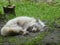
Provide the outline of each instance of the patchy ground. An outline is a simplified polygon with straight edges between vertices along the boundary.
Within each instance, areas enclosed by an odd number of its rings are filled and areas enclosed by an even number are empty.
[[[54,23],[54,27],[53,31],[46,36],[45,37],[42,41],[44,45],[60,45],[60,18],[58,18]]]
[[[33,39],[38,37],[40,34],[41,33],[43,32],[39,32],[37,33],[30,33],[30,35],[25,36],[19,35],[15,36],[5,37],[0,36],[0,41],[1,39],[0,44],[1,45],[26,45],[24,43],[32,41]],[[41,41],[43,44],[44,45],[53,45],[51,44],[55,45],[59,45],[58,44],[60,41],[60,28],[54,28],[54,31],[52,31],[45,36]],[[0,30],[1,28],[5,23],[1,22],[0,23]],[[46,31],[45,30],[45,32],[46,32]],[[48,32],[49,32],[49,31],[48,30]]]
[[[44,44],[45,45],[59,45],[60,41],[60,28],[56,28],[53,32],[47,35],[42,41]]]

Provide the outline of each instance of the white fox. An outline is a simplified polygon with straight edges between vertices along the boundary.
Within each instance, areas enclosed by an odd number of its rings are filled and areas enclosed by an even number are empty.
[[[42,30],[45,26],[45,24],[40,20],[36,20],[35,18],[31,17],[23,16],[19,16],[21,17],[17,17],[13,19],[8,21],[6,24],[5,26],[4,24],[4,28],[3,26],[1,30],[1,35],[6,36],[10,35],[23,34],[24,35],[29,33],[27,32],[31,32],[29,31],[34,32],[35,32],[39,30],[42,31],[44,30]]]

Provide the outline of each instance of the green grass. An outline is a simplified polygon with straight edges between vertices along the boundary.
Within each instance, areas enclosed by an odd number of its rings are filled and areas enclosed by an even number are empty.
[[[49,5],[46,3],[38,3],[32,2],[34,3],[30,2],[18,2],[14,1],[11,3],[16,5],[16,9],[15,12],[16,10],[16,15],[19,16],[32,16],[36,18],[40,18],[42,20],[47,20],[51,23],[53,23],[56,19],[60,17],[60,13],[58,12],[60,12],[60,8],[59,3],[57,3],[52,6],[53,5]],[[2,7],[8,4],[8,2],[3,0],[3,1],[0,2],[0,7],[1,9],[0,10],[3,12],[2,10],[4,9]],[[53,26],[51,24],[48,25]]]
[[[42,20],[47,20],[49,22],[48,25],[49,26],[52,28],[53,28],[53,24],[56,19],[59,18],[60,18],[60,0],[55,1],[57,2],[59,3],[57,3],[53,5],[54,4],[50,5],[46,3],[41,3],[29,2],[30,1],[26,2],[21,2],[17,1],[17,2],[13,0],[12,3],[13,4],[17,5],[16,6],[16,10],[15,8],[16,14],[16,16],[28,16],[38,18]],[[38,39],[34,38],[33,40],[26,43],[28,45],[35,45],[36,43],[39,44],[40,40],[44,38],[45,34],[44,33],[42,34],[41,35],[36,38]],[[9,3],[5,0],[2,1],[2,0],[0,2],[0,12],[4,13],[3,12],[3,6],[9,5],[7,4]],[[17,38],[13,37],[11,38],[9,38],[9,42],[16,42],[17,44]],[[0,42],[3,42],[3,37],[0,36]],[[14,16],[9,16],[9,19],[14,18]],[[22,45],[26,44],[24,43],[25,44],[20,44]],[[35,39],[36,39],[36,40],[35,41]],[[19,43],[19,42],[18,41],[18,43]]]

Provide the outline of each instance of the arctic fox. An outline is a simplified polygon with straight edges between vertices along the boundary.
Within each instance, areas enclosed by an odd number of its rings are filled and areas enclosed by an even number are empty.
[[[39,30],[41,31],[45,26],[45,25],[39,18],[38,20],[32,17],[22,16],[18,17],[17,17],[8,21],[6,24],[5,26],[4,24],[4,28],[3,26],[1,30],[1,35],[6,36],[10,35],[23,34],[24,35],[29,33],[27,32],[31,32],[29,31],[33,32],[34,31],[35,32]]]

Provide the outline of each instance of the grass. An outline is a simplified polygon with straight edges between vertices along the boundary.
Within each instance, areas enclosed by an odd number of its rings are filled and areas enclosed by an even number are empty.
[[[38,36],[32,39],[32,41],[30,41],[27,43],[25,44],[28,45],[40,45],[44,44],[40,41],[50,32],[45,32],[43,33],[42,33]]]
[[[26,2],[27,1],[23,2],[18,1],[14,0],[16,1],[12,0],[12,4],[15,4],[16,6],[15,12],[16,10],[16,16],[28,16],[38,18],[42,20],[47,20],[49,22],[48,25],[49,26],[52,28],[53,28],[53,24],[57,18],[60,18],[60,1],[59,0],[55,1],[59,3],[57,3],[53,5],[54,4],[50,5],[46,3],[41,3],[29,2],[30,1]],[[26,44],[27,45],[38,45],[36,44],[40,45],[40,43],[39,43],[41,39],[43,39],[46,33],[44,35],[44,33],[38,36],[38,37],[33,39],[33,40],[23,44],[20,45],[22,45]],[[7,5],[9,3],[5,0],[2,1],[2,0],[0,2],[0,12],[4,13],[3,12],[3,6]],[[8,42],[13,42],[17,43],[17,39],[19,38],[12,37],[8,39],[10,41]],[[0,36],[0,42],[3,42],[3,37]],[[14,18],[14,16],[9,16],[9,19]],[[19,42],[18,43],[19,45]]]
[[[55,22],[59,25],[60,25],[60,19]]]
[[[59,11],[60,13],[60,8],[59,3],[55,4],[52,6],[53,5],[49,5],[46,3],[38,3],[32,2],[34,3],[28,2],[19,2],[13,1],[12,3],[16,5],[16,9],[15,12],[16,10],[16,15],[19,16],[32,16],[36,18],[40,18],[42,20],[47,20],[51,23],[53,23],[56,19],[60,17],[59,15],[60,15]],[[1,4],[3,5],[0,5],[1,7],[0,6],[1,10],[3,9],[2,6],[4,6],[8,4],[8,2],[6,1],[1,1]],[[4,2],[5,2],[5,3],[4,4]],[[2,11],[2,12],[3,12],[4,11]],[[49,25],[50,25],[50,24],[49,23]],[[51,26],[52,26],[52,25],[51,24]]]

